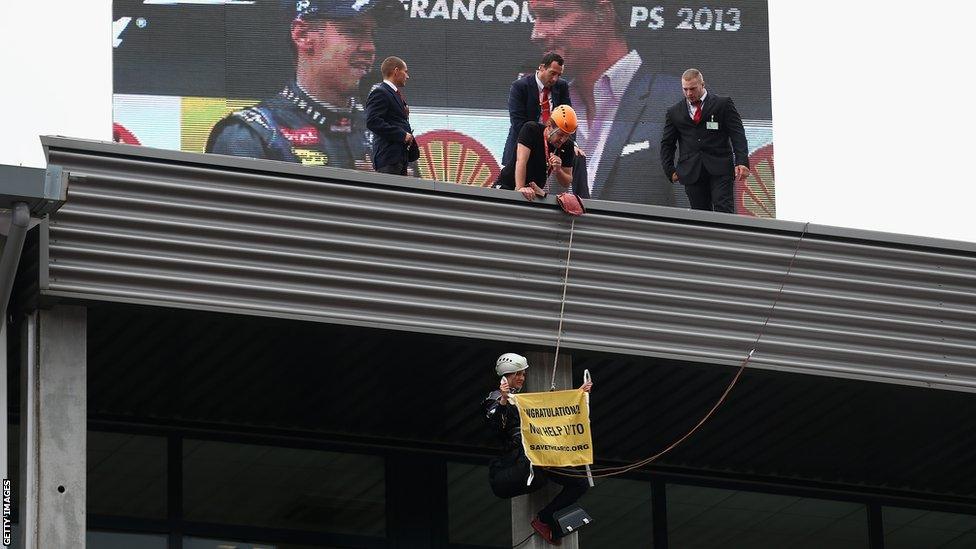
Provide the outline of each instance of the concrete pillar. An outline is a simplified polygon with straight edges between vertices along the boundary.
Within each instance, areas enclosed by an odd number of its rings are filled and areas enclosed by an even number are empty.
[[[21,379],[21,477],[19,501],[22,549],[42,549],[66,547],[85,549],[86,497],[86,429],[87,425],[86,308],[59,306],[49,310],[36,311],[30,314],[24,328]]]
[[[523,540],[533,531],[530,524],[539,510],[543,507],[563,488],[555,483],[549,483],[547,487],[534,493],[513,498],[511,512],[513,545]],[[527,372],[526,385],[526,392],[541,392],[550,390],[552,378],[554,354],[533,352],[526,355],[530,366]],[[572,380],[572,358],[568,354],[560,353],[556,371],[556,390],[565,390],[581,384],[581,380]],[[528,549],[545,549],[550,547],[541,537],[535,536],[520,547]],[[579,549],[578,534],[573,534],[562,540],[562,547],[568,549]]]

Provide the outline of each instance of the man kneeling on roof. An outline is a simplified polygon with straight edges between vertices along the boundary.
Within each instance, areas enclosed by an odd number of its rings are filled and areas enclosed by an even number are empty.
[[[568,189],[573,180],[573,168],[575,156],[575,146],[570,136],[577,130],[577,117],[573,108],[567,105],[560,105],[553,110],[546,125],[531,121],[524,123],[518,135],[515,161],[504,167],[493,187],[518,191],[528,200],[546,196],[544,189],[551,174],[555,174],[555,179],[563,188]]]

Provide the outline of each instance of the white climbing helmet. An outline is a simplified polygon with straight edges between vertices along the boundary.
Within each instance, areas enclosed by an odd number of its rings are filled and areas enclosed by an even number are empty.
[[[505,353],[498,357],[495,368],[496,374],[500,376],[525,370],[529,367],[527,360],[525,357],[515,353]]]

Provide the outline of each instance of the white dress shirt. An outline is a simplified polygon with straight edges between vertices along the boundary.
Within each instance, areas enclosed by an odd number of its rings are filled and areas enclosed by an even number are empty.
[[[545,87],[541,80],[540,81],[537,70],[534,74],[538,89],[538,96],[540,108],[540,118],[536,121],[541,123],[541,113],[542,109],[543,95]],[[550,108],[550,114],[552,110],[552,100],[551,89],[549,94]]]
[[[595,111],[592,122],[589,121],[590,116],[577,86],[570,82],[570,96],[579,119],[576,137],[577,143],[587,155],[588,184],[592,194],[595,181],[612,125],[624,93],[643,62],[637,50],[632,50],[620,59],[597,79],[593,89],[595,104]]]

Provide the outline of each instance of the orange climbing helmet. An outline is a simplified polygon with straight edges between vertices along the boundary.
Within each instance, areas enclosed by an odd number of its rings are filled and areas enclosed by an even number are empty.
[[[551,112],[550,119],[553,121],[557,128],[568,134],[572,134],[576,131],[578,123],[577,115],[574,109],[567,105],[560,105]]]

